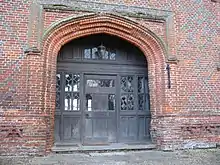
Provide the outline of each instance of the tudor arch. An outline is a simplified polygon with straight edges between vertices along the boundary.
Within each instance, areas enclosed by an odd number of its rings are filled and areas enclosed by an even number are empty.
[[[104,34],[98,34],[84,37],[74,40],[64,45],[60,50],[57,61],[56,105],[55,122],[55,129],[54,133],[55,139],[55,145],[61,145],[67,143],[71,144],[94,145],[99,145],[108,146],[114,144],[142,143],[147,143],[151,141],[150,136],[150,122],[151,120],[149,90],[148,85],[148,70],[146,58],[140,50],[133,45],[117,37]]]
[[[117,16],[109,14],[100,15],[92,14],[92,15],[75,18],[69,18],[68,20],[62,21],[62,20],[48,29],[44,36],[43,43],[43,49],[42,53],[44,58],[44,63],[45,67],[43,75],[45,75],[43,81],[44,87],[43,99],[44,111],[51,117],[48,121],[49,137],[48,135],[46,146],[46,150],[48,153],[54,144],[54,123],[56,115],[55,105],[56,93],[56,83],[57,59],[57,55],[63,45],[73,40],[83,37],[98,34],[106,34],[116,36],[138,47],[141,51],[147,60],[147,69],[149,89],[150,101],[150,110],[152,118],[151,125],[151,130],[153,130],[153,142],[158,142],[159,139],[154,135],[158,128],[157,121],[158,123],[157,117],[163,114],[165,109],[165,78],[163,70],[164,68],[166,53],[165,46],[160,41],[157,36],[147,29],[130,20]]]

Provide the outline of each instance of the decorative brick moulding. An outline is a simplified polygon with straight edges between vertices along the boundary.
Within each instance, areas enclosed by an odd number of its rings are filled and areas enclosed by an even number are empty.
[[[122,17],[110,14],[91,14],[84,16],[75,18],[71,18],[63,20],[49,28],[45,34],[43,40],[43,46],[42,55],[44,59],[44,78],[42,84],[44,84],[44,89],[45,93],[43,94],[44,100],[44,108],[43,108],[46,113],[51,114],[50,120],[48,124],[50,128],[50,132],[49,139],[47,145],[48,151],[53,145],[53,131],[54,123],[55,101],[55,88],[56,82],[55,78],[56,72],[57,56],[59,51],[61,47],[68,42],[77,38],[94,34],[98,34],[103,33],[111,35],[117,36],[137,46],[143,52],[146,57],[148,64],[151,105],[152,121],[152,134],[157,128],[157,120],[154,121],[158,115],[162,115],[165,110],[165,90],[166,87],[165,82],[165,73],[164,71],[166,59],[166,51],[165,47],[158,37],[154,33],[149,30],[130,20]],[[155,138],[153,141],[157,141]]]
[[[213,125],[208,125],[198,124],[196,125],[186,125],[182,127],[181,127],[183,134],[183,138],[188,138],[200,135],[206,136],[215,135],[213,136],[218,135],[219,137],[220,133],[220,125],[215,125],[217,124]]]
[[[23,129],[18,127],[19,126],[11,125],[0,125],[0,132],[2,133],[1,136],[3,136],[5,138],[14,137],[18,137],[22,138],[24,136],[22,135]]]

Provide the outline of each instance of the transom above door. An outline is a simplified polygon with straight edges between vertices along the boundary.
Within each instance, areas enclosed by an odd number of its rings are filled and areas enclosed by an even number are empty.
[[[108,145],[112,143],[127,143],[129,144],[146,142],[150,140],[150,110],[147,71],[146,61],[140,51],[128,44],[123,42],[119,39],[103,35],[77,40],[72,42],[62,48],[58,57],[56,96],[55,134],[55,142],[88,145]]]

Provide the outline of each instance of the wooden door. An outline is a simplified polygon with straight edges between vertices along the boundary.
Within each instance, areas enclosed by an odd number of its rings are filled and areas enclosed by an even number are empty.
[[[80,74],[72,72],[59,72],[61,73],[57,73],[57,83],[56,87],[57,91],[56,96],[56,103],[55,124],[55,141],[58,142],[79,143],[81,142],[81,126],[82,110],[80,107],[81,100],[80,97],[81,88],[80,87],[81,82],[81,78]]]
[[[148,84],[147,78],[145,75],[129,74],[124,74],[120,76],[120,86],[118,92],[119,90],[120,96],[120,105],[118,111],[119,117],[118,115],[119,131],[119,143],[140,143],[145,142],[150,140],[150,134],[149,130],[150,126],[150,120],[149,101]]]
[[[147,69],[147,63],[142,53],[132,45],[112,36],[98,35],[72,41],[62,48],[58,57],[57,74],[56,104],[55,123],[55,141],[62,143],[74,143],[86,145],[104,145],[114,143],[142,143],[150,140],[150,124],[151,118],[150,111]]]
[[[85,83],[84,81],[85,87],[85,96],[84,94],[85,102],[85,106],[84,113],[85,117],[84,126],[85,127],[84,131],[84,145],[88,145],[92,144],[99,145],[103,145],[116,142],[116,106],[116,76],[104,75],[85,75]]]

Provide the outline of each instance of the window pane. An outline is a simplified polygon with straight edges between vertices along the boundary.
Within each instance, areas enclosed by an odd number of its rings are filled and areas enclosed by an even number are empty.
[[[95,48],[92,48],[92,59],[98,59],[98,50],[95,46]]]
[[[56,108],[60,108],[60,97],[61,83],[61,79],[60,81],[61,76],[62,75],[58,74],[56,76]]]
[[[90,87],[114,87],[115,85],[115,80],[107,79],[103,79],[97,80],[93,79],[89,79],[88,81],[87,79],[87,86]]]
[[[72,108],[71,94],[72,93],[65,93],[65,104],[64,102],[65,106],[65,110],[71,110]]]
[[[145,100],[146,111],[149,111],[150,109],[150,101],[149,94],[146,94],[146,98],[145,96],[146,102]]]
[[[75,111],[79,111],[80,109],[80,104],[79,93],[75,93],[73,96],[72,103],[74,112]]]
[[[134,90],[133,85],[133,77],[132,76],[128,76],[127,79],[127,91],[129,92],[133,92],[133,88]]]
[[[128,110],[134,110],[134,95],[133,94],[129,94],[127,98],[128,98]]]
[[[113,94],[86,94],[86,103],[87,111],[100,111],[115,110],[115,95]]]
[[[122,92],[126,92],[127,91],[127,87],[126,82],[127,81],[126,77],[121,77],[121,90]]]
[[[133,92],[134,88],[133,76],[124,76],[122,77],[121,78],[121,91],[124,92]]]
[[[148,78],[146,76],[145,78],[145,92],[148,93],[149,93]]]
[[[84,49],[84,58],[87,59],[91,59],[91,50],[89,49]]]
[[[115,95],[113,94],[109,94],[108,101],[108,109],[111,110],[115,110],[116,103],[115,100]]]
[[[138,109],[140,110],[144,110],[144,94],[139,94],[138,97]]]
[[[72,91],[72,74],[66,74],[65,77],[66,84],[65,85],[65,91]]]
[[[108,51],[105,51],[102,56],[102,60],[103,59],[107,60],[108,58],[108,53],[109,55]]]
[[[115,60],[116,58],[116,53],[111,53],[110,51],[109,55],[110,53],[109,58],[111,60]]]
[[[60,87],[61,83],[60,85],[61,82],[60,77],[61,79],[61,75],[59,74],[57,74],[56,77],[56,91],[60,91],[61,89]]]
[[[74,93],[66,92],[65,95],[65,100],[64,102],[65,106],[65,110],[71,111],[71,110],[75,111],[79,111],[80,109],[80,104],[79,93]]]
[[[59,109],[60,107],[60,92],[57,91],[56,94],[56,108]]]
[[[104,47],[103,45],[101,50],[100,46],[96,47],[94,47],[90,49],[84,49],[84,57],[85,59],[106,60],[116,60],[116,55],[115,51],[110,51],[110,50],[105,48],[105,45]]]
[[[134,110],[134,95],[132,94],[125,94],[121,96],[121,110]]]
[[[144,77],[138,77],[138,93],[144,93],[144,88],[145,84]]]
[[[86,101],[87,111],[92,111],[92,95],[90,94],[86,94]]]
[[[127,95],[122,95],[121,98],[121,110],[127,110]]]
[[[65,74],[65,83],[66,81],[65,86],[65,91],[68,92],[75,91],[73,92],[79,91],[80,79],[80,75],[76,74]]]

